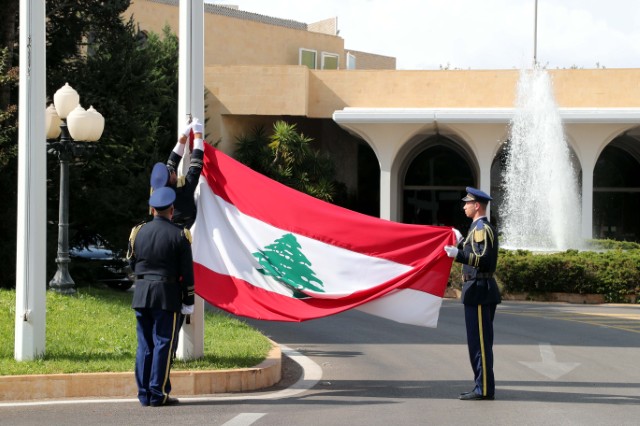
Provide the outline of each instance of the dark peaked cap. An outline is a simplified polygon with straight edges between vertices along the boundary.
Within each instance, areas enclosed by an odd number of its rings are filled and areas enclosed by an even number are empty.
[[[175,191],[169,187],[161,187],[154,191],[151,195],[149,199],[149,206],[150,206],[159,211],[162,211],[170,207],[173,203],[175,201],[176,195]]]
[[[166,165],[163,163],[159,162],[154,165],[151,173],[150,180],[150,185],[154,191],[162,187],[166,186],[169,178],[169,172]]]
[[[466,187],[467,195],[461,200],[466,202],[469,201],[476,201],[484,203],[487,203],[492,200],[492,197],[486,193],[478,189],[471,187]]]

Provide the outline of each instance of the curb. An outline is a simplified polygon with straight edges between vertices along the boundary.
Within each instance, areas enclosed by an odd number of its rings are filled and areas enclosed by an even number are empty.
[[[138,394],[133,371],[119,373],[87,373],[35,375],[0,376],[0,401],[26,401],[42,399],[79,398],[134,398]],[[196,371],[175,370],[171,372],[172,396],[189,396],[252,391],[269,387],[279,382],[282,376],[281,348],[272,341],[272,348],[264,361],[255,367],[239,369]]]

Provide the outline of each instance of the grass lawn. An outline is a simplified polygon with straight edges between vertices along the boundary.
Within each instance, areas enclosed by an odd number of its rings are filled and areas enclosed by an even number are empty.
[[[46,298],[46,341],[45,354],[41,359],[17,362],[14,358],[16,301],[15,290],[0,289],[0,375],[45,374],[61,373],[133,371],[137,344],[135,315],[130,306],[132,294],[101,287],[79,287],[75,295],[69,296],[47,291]],[[204,358],[191,361],[176,360],[172,370],[205,370],[253,367],[263,361],[272,346],[267,338],[244,322],[221,313],[205,312]]]

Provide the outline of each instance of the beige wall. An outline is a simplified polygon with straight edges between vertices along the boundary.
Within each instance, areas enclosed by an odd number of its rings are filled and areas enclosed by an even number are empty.
[[[345,50],[343,39],[335,35],[337,28],[337,17],[308,24],[308,31],[264,23],[206,12],[204,16],[205,40],[205,65],[297,65],[299,60],[299,48],[317,50],[319,68],[321,64],[321,53],[325,52],[339,55],[339,69],[346,69],[346,52],[350,51],[357,56],[357,69],[395,69],[397,58],[352,50]],[[124,15],[127,19],[132,16],[141,29],[161,34],[167,24],[177,35],[179,22],[179,8],[175,5],[146,0],[135,0]]]
[[[344,41],[341,37],[314,32],[289,28],[209,13],[204,13],[205,42],[205,65],[298,65],[299,48],[303,47],[308,49],[317,50],[319,59],[322,51],[338,54],[340,58],[340,67],[344,66]],[[140,24],[141,29],[161,34],[165,25],[169,25],[174,33],[178,34],[179,18],[179,8],[175,6],[143,0],[134,0],[125,15],[127,18],[133,15],[135,21]]]
[[[238,114],[289,115],[305,115],[318,118],[331,118],[334,111],[349,107],[399,108],[514,108],[515,90],[519,74],[518,70],[456,71],[427,71],[323,70],[309,71],[305,67],[255,66],[229,67],[211,66],[206,69],[205,84],[220,105],[222,113]],[[558,70],[550,71],[553,80],[556,99],[559,107],[578,108],[615,108],[640,107],[640,69],[600,69],[596,70]]]

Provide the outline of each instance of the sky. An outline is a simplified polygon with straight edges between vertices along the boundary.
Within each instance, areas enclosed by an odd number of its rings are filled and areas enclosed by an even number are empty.
[[[539,64],[549,69],[566,68],[640,68],[640,0],[538,0],[536,14],[536,0],[232,0],[226,1],[204,0],[208,3],[233,4],[244,10],[269,16],[310,23],[337,16],[339,34],[345,41],[345,48],[396,57],[398,69],[410,70],[453,69],[518,69],[531,67],[535,56]]]

